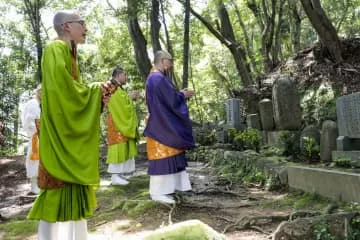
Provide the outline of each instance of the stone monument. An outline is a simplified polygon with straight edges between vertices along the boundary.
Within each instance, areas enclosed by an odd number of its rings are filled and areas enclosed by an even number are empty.
[[[241,103],[240,99],[234,98],[230,99],[227,99],[226,102],[226,124],[228,128],[236,128],[237,130],[241,130],[244,128],[241,117],[241,107],[240,103]]]
[[[360,97],[360,92],[355,93],[340,97],[337,99],[336,104],[338,127],[339,135],[336,141],[337,150],[332,152],[332,160],[341,157],[348,157],[355,161],[360,161]]]

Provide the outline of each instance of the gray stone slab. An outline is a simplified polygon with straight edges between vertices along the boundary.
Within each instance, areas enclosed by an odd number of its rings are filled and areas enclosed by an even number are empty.
[[[288,167],[288,182],[290,188],[299,189],[312,194],[317,194],[336,200],[360,202],[360,193],[359,189],[360,183],[360,174],[356,174],[332,170],[327,170],[315,168],[301,167]]]
[[[338,138],[336,140],[336,150],[341,151],[349,151],[360,150],[360,139],[356,138],[350,138],[346,136],[338,136]]]
[[[230,99],[227,99],[226,102],[226,120],[227,126],[231,128],[235,128],[239,130],[243,129],[241,117],[241,103],[240,99],[234,98]]]
[[[261,133],[265,144],[269,145],[270,146],[278,147],[279,148],[284,147],[282,141],[281,142],[281,137],[282,131],[262,131]],[[294,134],[299,138],[299,131],[289,131],[289,132]],[[296,139],[297,142],[299,139]]]
[[[323,161],[331,161],[332,157],[332,151],[336,150],[336,140],[338,136],[338,131],[337,127],[336,122],[329,120],[327,120],[323,122],[322,127],[320,143],[320,159]]]
[[[360,151],[332,151],[332,161],[333,161],[338,158],[349,158],[353,161],[359,161],[360,163]]]
[[[257,114],[250,114],[246,116],[246,123],[248,128],[257,129],[257,130],[261,130],[259,115]]]
[[[261,124],[263,130],[267,131],[271,131],[273,130],[275,125],[274,121],[273,106],[272,101],[269,99],[264,99],[259,102],[259,108]]]
[[[298,92],[294,81],[287,75],[281,75],[275,82],[273,86],[272,93],[273,110],[274,114],[275,125],[277,130],[299,130],[301,126],[301,118],[300,97]]]
[[[352,138],[360,138],[360,123],[359,125],[360,119],[360,92],[343,96],[338,98],[336,102],[337,117],[339,133],[340,136],[346,136]]]
[[[281,136],[280,131],[262,131],[262,137],[266,145],[278,147],[281,147],[281,140],[280,142]]]

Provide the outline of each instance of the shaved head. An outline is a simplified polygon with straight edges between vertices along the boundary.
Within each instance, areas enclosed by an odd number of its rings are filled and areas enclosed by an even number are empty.
[[[156,52],[154,58],[154,63],[155,65],[159,63],[161,59],[167,59],[172,60],[172,56],[166,51],[162,50],[160,50]]]
[[[56,31],[59,35],[62,33],[62,25],[67,22],[71,21],[75,21],[82,20],[79,13],[77,11],[71,10],[68,10],[64,11],[60,11],[56,13],[53,20],[53,24]]]

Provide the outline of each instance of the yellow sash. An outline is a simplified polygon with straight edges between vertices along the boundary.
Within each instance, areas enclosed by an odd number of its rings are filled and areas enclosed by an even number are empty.
[[[148,160],[155,160],[170,157],[180,154],[184,152],[184,150],[181,150],[177,149],[164,145],[157,141],[149,137],[146,137],[147,147],[147,152]]]
[[[110,114],[107,116],[108,136],[108,144],[111,145],[120,143],[125,142],[129,140],[130,139],[126,137],[121,134],[122,133],[116,130],[118,129],[115,128],[113,120]]]

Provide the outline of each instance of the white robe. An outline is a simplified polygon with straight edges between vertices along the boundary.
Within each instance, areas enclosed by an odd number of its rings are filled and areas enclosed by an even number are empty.
[[[32,137],[35,132],[36,134],[36,130],[35,119],[40,119],[40,107],[39,103],[37,99],[32,99],[27,102],[21,115],[22,126],[24,130],[29,138],[25,165],[26,163],[26,169],[27,177],[30,178],[37,177],[38,173],[39,160],[30,160],[30,155],[32,151]]]

